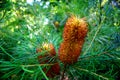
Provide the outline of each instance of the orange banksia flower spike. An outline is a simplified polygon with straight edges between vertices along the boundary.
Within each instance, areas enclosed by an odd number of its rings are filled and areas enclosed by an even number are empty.
[[[85,19],[80,19],[74,16],[72,16],[69,18],[68,19],[65,25],[63,33],[63,39],[66,41],[74,41],[72,42],[81,40],[86,37],[88,29],[87,30],[87,25],[86,21],[83,20]]]
[[[87,23],[82,19],[80,19],[74,16],[72,16],[69,18],[68,19],[65,25],[63,33],[63,41],[60,46],[59,49],[59,59],[65,64],[71,64],[75,62],[77,62],[77,60],[81,52],[83,44],[84,44],[84,38],[86,37],[88,29],[87,28]]]
[[[59,58],[63,63],[67,64],[71,64],[77,61],[78,58],[80,54],[82,47],[84,41],[82,41],[78,43],[79,42],[75,43],[70,43],[65,41],[61,43],[59,50]]]

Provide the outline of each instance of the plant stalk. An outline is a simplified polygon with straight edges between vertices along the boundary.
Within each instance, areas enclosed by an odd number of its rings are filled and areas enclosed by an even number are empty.
[[[64,65],[64,70],[63,71],[61,80],[64,80],[64,75],[66,70],[67,64]]]

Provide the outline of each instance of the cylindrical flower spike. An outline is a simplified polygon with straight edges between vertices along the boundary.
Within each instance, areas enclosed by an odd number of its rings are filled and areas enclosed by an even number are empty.
[[[78,58],[82,49],[82,46],[84,42],[84,40],[82,41],[80,41],[76,43],[76,42],[71,43],[73,42],[69,43],[71,42],[65,42],[67,41],[62,42],[59,49],[59,58],[63,63],[67,64],[71,64],[77,61]]]
[[[59,50],[59,59],[65,64],[71,64],[75,62],[77,62],[79,56],[81,52],[84,41],[85,36],[86,37],[88,29],[87,28],[87,23],[82,19],[80,19],[74,16],[72,16],[69,18],[68,19],[65,25],[63,33],[63,40],[64,40],[61,44]]]
[[[86,21],[83,20],[85,19],[80,19],[74,16],[73,16],[69,18],[68,19],[66,23],[64,28],[63,37],[65,41],[73,41],[74,42],[82,40],[86,37],[88,29],[87,30],[87,25]]]

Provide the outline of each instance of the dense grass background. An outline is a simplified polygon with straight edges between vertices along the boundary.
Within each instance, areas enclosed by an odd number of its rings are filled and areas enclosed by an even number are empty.
[[[120,2],[116,0],[57,0],[35,0],[30,4],[25,0],[1,0],[0,3],[0,79],[3,80],[40,80],[45,78],[46,80],[49,79],[45,74],[42,69],[42,68],[46,66],[47,65],[41,65],[39,64],[37,59],[36,48],[40,46],[45,42],[54,44],[56,52],[58,53],[58,49],[60,44],[62,41],[62,34],[65,22],[70,15],[75,15],[80,18],[86,18],[88,25],[89,31],[86,38],[84,46],[82,50],[81,56],[79,58],[78,62],[68,67],[65,73],[65,76],[69,78],[69,80],[119,80],[120,76],[120,6]],[[59,80],[61,76],[62,75],[59,75],[54,78],[54,80]],[[61,73],[63,70],[63,64],[59,61],[61,68]],[[55,23],[56,21],[58,24],[57,26]]]

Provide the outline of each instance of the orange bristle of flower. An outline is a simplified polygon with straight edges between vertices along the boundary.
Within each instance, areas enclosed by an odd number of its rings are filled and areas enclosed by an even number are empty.
[[[63,37],[65,41],[71,41],[75,42],[81,40],[86,37],[88,29],[87,30],[87,25],[86,21],[83,20],[85,19],[80,19],[74,16],[72,16],[69,18],[68,19],[66,23],[64,28]]]
[[[55,56],[56,54],[56,52],[53,44],[49,44],[50,51],[49,52],[51,56]]]
[[[42,49],[40,48],[36,48],[36,53],[42,52]]]
[[[78,43],[73,42],[69,43],[71,42],[65,42],[67,41],[62,42],[59,49],[59,59],[65,64],[71,64],[77,62],[79,56],[82,49],[82,48],[84,41],[85,40],[81,41],[77,42]]]

